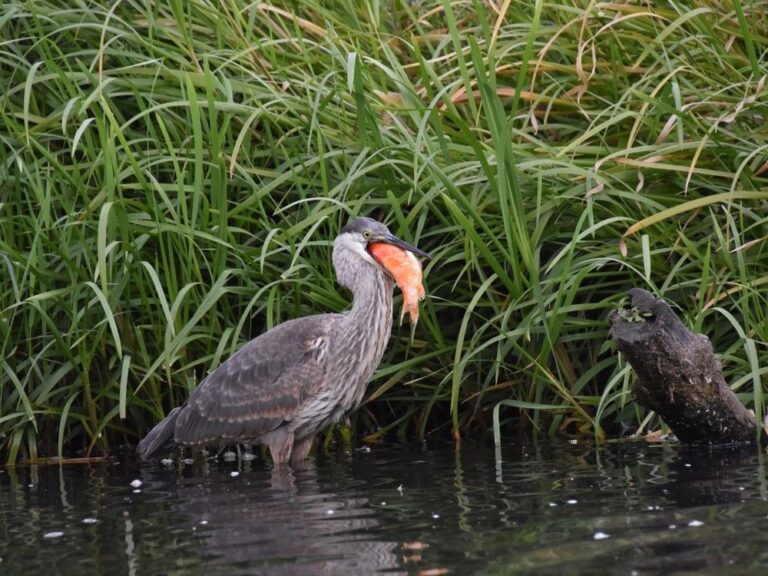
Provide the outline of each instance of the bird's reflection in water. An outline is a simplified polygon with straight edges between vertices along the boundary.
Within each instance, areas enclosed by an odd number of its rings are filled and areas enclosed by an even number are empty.
[[[263,469],[245,471],[232,478],[229,472],[213,471],[202,477],[198,475],[188,478],[177,476],[178,483],[172,488],[171,509],[192,523],[202,547],[201,551],[211,562],[208,566],[219,566],[227,574],[311,575],[320,574],[369,574],[384,571],[397,574],[403,568],[397,556],[398,542],[380,540],[375,531],[380,525],[366,498],[339,495],[320,488],[314,463],[306,462],[294,471],[289,468],[273,469],[271,473]],[[157,478],[167,495],[169,486],[167,474],[163,479]],[[152,472],[147,472],[148,480],[153,483]]]

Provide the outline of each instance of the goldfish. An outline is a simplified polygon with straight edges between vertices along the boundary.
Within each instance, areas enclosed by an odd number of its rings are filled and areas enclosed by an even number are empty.
[[[421,263],[413,253],[391,244],[380,242],[369,243],[368,249],[372,256],[386,269],[396,282],[403,295],[403,305],[400,316],[401,324],[406,312],[408,312],[411,324],[415,326],[419,317],[419,302],[425,298],[425,290],[422,284],[423,277]]]

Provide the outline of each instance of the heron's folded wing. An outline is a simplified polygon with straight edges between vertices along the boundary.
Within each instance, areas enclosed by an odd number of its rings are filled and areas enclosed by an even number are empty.
[[[324,360],[331,325],[338,320],[338,315],[322,315],[302,318],[281,324],[246,344],[209,375],[192,394],[180,413],[175,430],[175,441],[184,444],[205,444],[221,439],[253,439],[277,427],[290,418],[307,396],[324,383],[327,377]]]

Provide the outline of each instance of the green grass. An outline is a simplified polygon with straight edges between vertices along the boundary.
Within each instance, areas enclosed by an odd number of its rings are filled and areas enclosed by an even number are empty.
[[[610,344],[606,316],[630,286],[643,286],[674,302],[686,323],[710,337],[731,385],[758,414],[764,413],[763,387],[768,371],[768,9],[761,3],[639,4],[375,1],[303,2],[106,2],[8,1],[0,18],[0,419],[0,449],[6,461],[56,454],[99,453],[131,444],[232,351],[270,326],[299,315],[345,309],[349,298],[334,284],[329,242],[353,214],[372,214],[435,256],[426,267],[427,300],[413,340],[407,327],[396,330],[365,405],[352,420],[355,436],[396,435],[411,439],[447,434],[490,435],[495,406],[505,434],[512,420],[546,433],[618,434],[623,428],[658,426],[630,397],[632,373]]]

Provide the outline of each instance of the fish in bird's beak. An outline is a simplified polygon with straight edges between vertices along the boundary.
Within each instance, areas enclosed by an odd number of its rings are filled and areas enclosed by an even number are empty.
[[[421,264],[417,257],[430,258],[429,254],[419,249],[391,234],[387,234],[372,239],[368,244],[368,251],[374,258],[393,278],[403,294],[403,306],[400,317],[401,323],[406,310],[410,315],[411,324],[415,325],[418,321],[419,313],[418,303],[425,297],[425,292],[422,282],[422,271]]]
[[[430,259],[432,257],[428,253],[410,244],[390,233],[375,236],[369,243],[369,248],[371,244],[383,242],[410,252],[419,257],[426,259]]]

